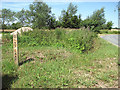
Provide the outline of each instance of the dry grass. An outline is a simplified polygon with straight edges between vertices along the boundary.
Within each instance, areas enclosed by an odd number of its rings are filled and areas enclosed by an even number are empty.
[[[119,29],[111,29],[111,31],[120,31]]]
[[[13,30],[9,29],[6,29],[3,31],[8,32],[17,31],[13,29],[11,29]],[[4,30],[0,29],[0,32]]]

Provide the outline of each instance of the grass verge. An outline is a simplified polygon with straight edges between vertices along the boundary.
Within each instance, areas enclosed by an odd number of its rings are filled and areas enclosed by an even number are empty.
[[[3,87],[10,88],[89,88],[117,88],[118,84],[118,69],[117,65],[118,61],[118,47],[115,46],[107,42],[102,39],[98,39],[95,48],[88,52],[81,54],[80,53],[67,48],[67,49],[60,47],[62,48],[44,46],[44,47],[37,46],[33,47],[20,47],[19,49],[20,61],[21,65],[18,67],[14,65],[12,51],[12,47],[4,45],[3,44],[2,51],[2,70],[3,76],[2,74],[3,80]]]

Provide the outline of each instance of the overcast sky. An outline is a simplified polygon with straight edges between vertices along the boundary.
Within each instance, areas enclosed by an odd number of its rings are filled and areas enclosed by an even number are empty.
[[[77,15],[81,14],[81,18],[84,20],[85,18],[93,13],[93,11],[100,9],[103,7],[105,8],[105,17],[107,21],[112,21],[114,23],[113,27],[118,27],[118,17],[117,4],[118,4],[117,0],[114,1],[116,2],[111,2],[111,0],[107,0],[110,2],[76,2],[72,0],[74,2],[72,2],[73,4],[78,6],[78,8]],[[11,11],[16,11],[16,12],[21,10],[23,8],[28,10],[29,8],[29,3],[30,5],[33,1],[34,0],[29,0],[29,2],[26,0],[24,0],[22,3],[20,0],[20,2],[17,0],[12,1],[12,0],[8,2],[8,0],[3,0],[2,2],[2,6],[0,6],[0,8],[5,8],[13,10]],[[68,2],[64,0],[64,2],[61,0],[61,2],[53,2],[53,0],[49,1],[51,0],[48,1],[50,2],[46,2],[49,7],[51,7],[52,14],[53,13],[54,13],[57,19],[58,19],[58,18],[60,15],[62,10],[64,9],[66,10],[70,2]]]

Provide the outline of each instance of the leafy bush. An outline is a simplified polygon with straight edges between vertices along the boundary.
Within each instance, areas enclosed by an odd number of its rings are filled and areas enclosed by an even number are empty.
[[[120,31],[108,31],[108,34],[120,34]]]
[[[108,30],[100,30],[100,34],[105,34],[103,33],[107,34],[108,32]]]
[[[22,47],[22,46],[26,47],[24,46],[50,46],[61,47],[70,48],[75,50],[79,50],[81,53],[88,50],[92,48],[94,40],[94,39],[97,35],[94,33],[88,30],[77,30],[67,31],[63,29],[59,29],[58,27],[58,29],[46,31],[44,30],[34,29],[34,31],[24,32],[22,32],[22,35],[18,35],[18,45]]]
[[[104,30],[100,30],[100,34],[120,34],[120,31],[116,31]]]
[[[81,52],[89,50],[93,45],[94,39],[96,36],[97,35],[92,32],[88,30],[75,30],[66,35],[66,43],[67,41],[66,45],[67,43],[69,47],[72,48],[79,50]]]
[[[2,35],[2,39],[3,43],[7,45],[8,46],[12,46],[13,45],[12,41],[13,43],[13,38],[12,34],[11,36],[9,32],[7,35],[3,33]]]

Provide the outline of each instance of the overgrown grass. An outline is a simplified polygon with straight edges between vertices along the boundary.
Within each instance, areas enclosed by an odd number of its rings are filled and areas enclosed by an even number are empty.
[[[3,65],[2,64],[3,72],[3,77],[5,76],[4,80],[4,87],[19,88],[69,88],[88,88],[86,87],[93,88],[97,88],[101,87],[106,88],[111,87],[113,88],[118,86],[118,73],[117,66],[118,52],[118,48],[107,42],[101,39],[95,39],[97,40],[93,43],[95,47],[91,50],[87,52],[80,54],[80,52],[73,51],[73,49],[60,47],[48,46],[27,46],[27,45],[23,47],[24,46],[19,47],[19,52],[21,65],[18,67],[14,65],[12,57],[12,49],[11,44],[4,43],[3,48],[2,46],[3,51],[2,56],[3,54],[3,61],[2,59]],[[6,84],[5,85],[6,81],[7,80],[12,77],[10,83]],[[7,74],[7,78],[6,80],[6,76]],[[8,63],[7,65],[5,64]]]
[[[70,48],[76,50],[77,50],[81,53],[89,50],[93,47],[94,40],[97,36],[96,34],[92,32],[85,29],[83,30],[79,30],[67,31],[63,29],[56,29],[53,31],[45,31],[37,29],[36,29],[33,31],[25,32],[18,36],[18,40],[19,46],[34,46],[32,47],[37,46],[53,46],[57,47]],[[12,36],[6,35],[5,38],[7,38],[10,42],[12,47]]]
[[[100,30],[100,34],[120,34],[120,31],[116,31],[106,30]]]

